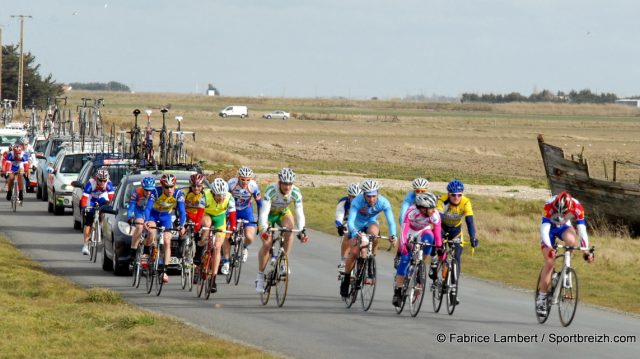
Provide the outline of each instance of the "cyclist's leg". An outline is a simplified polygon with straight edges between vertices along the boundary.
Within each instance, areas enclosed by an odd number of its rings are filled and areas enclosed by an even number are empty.
[[[569,227],[565,229],[561,235],[561,237],[564,243],[568,246],[575,246],[576,244],[577,235],[574,227],[572,226],[567,226]]]
[[[281,223],[282,227],[289,229],[294,229],[294,220],[292,212],[287,212],[281,219]],[[283,247],[286,255],[289,257],[292,247],[292,243],[293,233],[284,233],[283,236],[284,241],[283,242]]]
[[[378,223],[376,222],[372,222],[368,224],[366,233],[369,234],[375,235],[379,235],[380,233],[380,228]],[[372,253],[375,257],[377,253],[378,242],[380,241],[378,239],[374,239],[373,242],[372,249]]]
[[[262,274],[269,260],[269,253],[273,243],[273,236],[269,235],[266,239],[261,236],[262,246],[258,254],[258,275]],[[273,226],[278,221],[279,215],[271,215],[270,213],[268,220],[269,226]]]
[[[87,212],[83,210],[84,219],[85,227],[84,225],[83,239],[83,243],[86,245],[89,241],[93,223],[94,221],[94,211]]]
[[[9,171],[8,175],[7,184],[7,192],[6,199],[9,200],[11,199],[12,193],[13,188],[14,178],[15,177],[13,171]]]
[[[225,240],[225,234],[223,233],[216,233],[214,237],[214,251],[212,265],[213,266],[212,271],[214,276],[218,274],[218,269],[221,261],[220,250]]]

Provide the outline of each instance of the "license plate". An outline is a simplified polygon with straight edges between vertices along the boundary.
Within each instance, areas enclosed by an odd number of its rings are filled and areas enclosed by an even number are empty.
[[[170,257],[170,264],[178,264],[180,263],[180,259],[176,257]]]
[[[178,231],[171,231],[172,236],[174,236],[174,237],[179,235]]]

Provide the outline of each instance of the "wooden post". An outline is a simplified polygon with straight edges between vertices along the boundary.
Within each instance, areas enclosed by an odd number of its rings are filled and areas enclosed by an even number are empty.
[[[617,161],[614,160],[613,165],[613,182],[616,182],[617,172],[616,174],[617,170]]]
[[[604,174],[606,180],[609,180],[607,170],[606,164],[605,160],[603,160]]]

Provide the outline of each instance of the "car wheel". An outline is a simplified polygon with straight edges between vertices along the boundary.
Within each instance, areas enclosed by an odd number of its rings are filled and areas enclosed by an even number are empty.
[[[282,119],[285,120],[287,120],[289,118],[285,116],[284,115]]]
[[[36,197],[37,199],[41,199],[42,197],[42,187],[39,185],[38,184],[36,191]]]
[[[54,207],[52,203],[49,202],[47,203],[48,207],[48,211],[49,213],[53,213],[54,211]]]
[[[267,119],[271,119],[273,117],[271,115],[267,115],[266,117]]]
[[[242,118],[240,119],[244,119],[246,117],[243,113],[240,117]]]
[[[48,190],[46,185],[44,185],[43,187],[42,194],[42,198],[40,198],[44,201],[48,201]]]
[[[102,264],[102,269],[105,271],[111,271],[112,269],[113,264],[112,260],[107,257],[106,252],[106,248],[104,240],[102,245],[103,249]]]
[[[226,112],[225,114],[222,114],[223,119],[224,118],[228,117],[227,116]]]
[[[118,255],[117,257],[115,247],[115,242],[113,238],[112,237],[113,251],[112,249],[113,256],[112,263],[112,267],[114,275],[118,276],[122,276],[129,275],[129,268],[128,263],[126,264],[120,263],[117,259]]]

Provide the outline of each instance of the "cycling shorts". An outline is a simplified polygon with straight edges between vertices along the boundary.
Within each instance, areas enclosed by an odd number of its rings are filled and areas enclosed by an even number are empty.
[[[268,218],[268,222],[270,227],[275,227],[273,226],[277,225],[282,227],[282,220],[286,217],[290,217],[292,222],[293,222],[293,215],[289,209],[288,207],[283,210],[284,211],[273,212],[269,213]]]
[[[400,261],[397,268],[397,275],[401,276],[405,276],[407,273],[407,271],[411,257],[411,253],[406,254],[400,257]],[[420,238],[422,243],[434,244],[434,236],[430,233],[423,233]],[[423,256],[427,256],[430,255],[433,247],[427,246],[422,248]]]
[[[226,212],[219,215],[215,216],[213,216],[209,215],[212,221],[212,227],[216,229],[222,230],[226,230]]]
[[[239,219],[243,219],[251,222],[244,225],[246,227],[256,227],[257,225],[255,220],[253,211],[251,206],[241,210],[236,210],[236,218]]]
[[[549,235],[551,246],[554,247],[556,238],[562,240],[562,236],[565,231],[570,228],[572,228],[572,226],[568,224],[565,224],[559,227],[556,227],[552,225],[549,231]],[[541,245],[544,247],[544,244]]]
[[[360,222],[361,221],[356,221],[354,225],[355,229],[355,233],[350,233],[350,237],[351,239],[355,238],[358,232],[368,233],[367,232],[368,228],[372,225],[374,225],[374,224],[379,226],[379,223],[376,218]]]
[[[153,210],[151,210],[150,216],[148,220],[146,221],[151,221],[156,223],[157,226],[161,227],[165,227],[164,233],[165,232],[171,232],[173,225],[172,219],[172,215],[169,213],[161,213],[157,211]]]
[[[136,207],[135,206],[133,218],[136,219],[140,218],[144,219],[144,208],[140,208]]]

